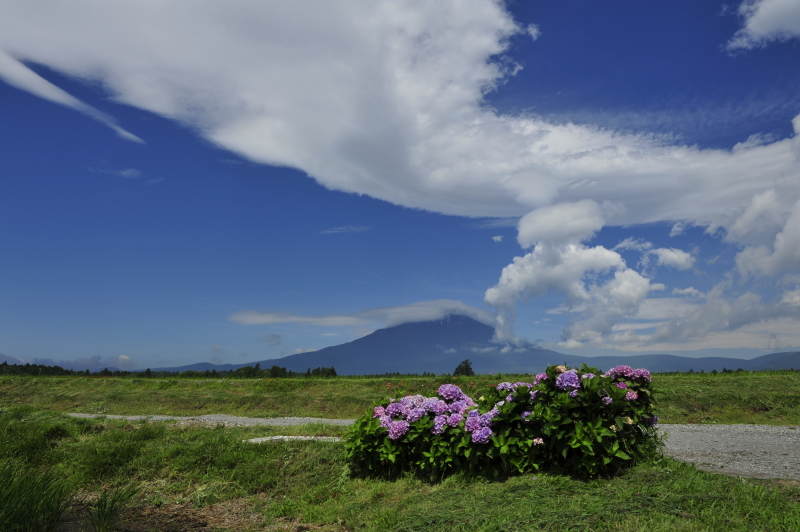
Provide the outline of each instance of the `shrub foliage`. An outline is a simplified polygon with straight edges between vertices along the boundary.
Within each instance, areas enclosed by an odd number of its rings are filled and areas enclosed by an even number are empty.
[[[469,396],[456,385],[444,384],[438,388],[438,397],[427,398],[420,395],[384,400],[356,422],[346,442],[346,454],[353,472],[358,475],[396,476],[408,471],[433,480],[454,473],[498,477],[547,469],[559,470],[582,477],[613,474],[624,467],[659,450],[661,443],[655,428],[659,416],[654,415],[650,372],[619,365],[602,374],[597,369],[583,365],[579,370],[552,365],[530,382],[504,382]]]

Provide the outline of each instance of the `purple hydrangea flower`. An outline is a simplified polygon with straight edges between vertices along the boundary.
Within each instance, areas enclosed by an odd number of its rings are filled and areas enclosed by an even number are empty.
[[[540,391],[536,390],[534,390],[531,394],[530,396],[531,400],[536,400],[538,396],[540,393]]]
[[[399,402],[404,406],[411,408],[418,408],[422,406],[426,399],[423,395],[413,395],[411,396],[406,396],[402,398]]]
[[[496,407],[491,410],[481,415],[480,419],[482,426],[489,426],[493,419],[499,415],[499,411]]]
[[[627,383],[625,382],[618,382],[614,384],[618,389],[627,389],[628,387]]]
[[[649,371],[645,369],[637,369],[632,372],[631,377],[632,379],[647,382],[651,382],[651,375]]]
[[[373,411],[373,418],[380,417],[385,415],[385,411],[384,407],[380,406],[376,406]]]
[[[610,397],[607,396],[602,398],[602,402],[606,405],[608,405],[612,403],[613,401],[611,397]]]
[[[465,427],[464,427],[467,432],[472,432],[478,430],[483,426],[481,418],[476,416],[477,417],[468,417],[465,423]]]
[[[446,420],[447,425],[451,426],[452,427],[458,427],[459,423],[463,420],[463,416],[459,413],[454,413],[447,417],[447,422]]]
[[[582,379],[590,379],[595,377],[597,375],[590,373],[586,373],[581,376]]]
[[[464,399],[466,396],[459,387],[453,384],[442,384],[438,390],[438,394],[443,398],[448,401],[458,401]]]
[[[442,434],[445,425],[447,421],[447,416],[443,415],[439,415],[434,418],[434,425],[430,431],[434,434]]]
[[[631,377],[634,370],[629,366],[624,365],[620,365],[610,369],[604,374],[602,376],[606,377],[610,376],[615,378],[622,377]]]
[[[436,398],[428,398],[423,404],[421,408],[423,408],[432,413],[438,416],[444,414],[447,410],[448,406],[446,402],[440,399]]]
[[[405,406],[398,402],[396,402],[388,405],[385,409],[385,415],[392,417],[397,417],[402,415]]]
[[[472,442],[474,443],[483,444],[488,443],[489,439],[493,434],[492,430],[488,427],[484,427],[477,430],[472,433]]]
[[[496,386],[497,391],[506,391],[508,392],[513,391],[514,387],[510,382],[503,382],[499,384]]]
[[[570,397],[577,397],[578,393],[578,390],[574,390],[569,393]]]
[[[413,422],[417,421],[426,415],[427,411],[422,408],[413,408],[408,412],[407,419],[409,422]]]
[[[410,426],[408,422],[404,420],[397,420],[391,422],[391,426],[389,428],[389,439],[395,440],[406,434],[408,431]]]
[[[530,383],[522,382],[515,382],[513,386],[515,389],[520,386],[527,386],[529,389],[533,387],[534,386]]]
[[[480,412],[476,409],[472,410],[471,410],[467,413],[467,417],[470,418],[474,417],[478,417],[480,416]]]
[[[539,437],[532,439],[532,443],[535,447],[544,443],[543,438]]]
[[[525,411],[521,414],[521,418],[523,422],[527,423],[531,421],[527,418],[533,413],[529,411]]]
[[[639,397],[638,396],[637,392],[632,391],[628,391],[625,396],[625,400],[627,401],[631,401],[635,400]]]
[[[452,413],[464,414],[471,408],[477,405],[469,398],[467,397],[463,399],[452,403],[448,406],[448,410]]]
[[[533,385],[535,386],[539,384],[541,381],[549,379],[546,373],[541,373],[536,375]]]
[[[653,427],[658,424],[659,420],[659,416],[657,415],[653,415],[653,416],[649,418],[645,418],[644,421],[649,427]]]
[[[392,420],[390,416],[386,415],[380,417],[380,426],[383,428],[388,428],[391,426]]]
[[[514,395],[512,394],[508,394],[510,395],[507,395],[505,400],[509,402],[513,402],[514,400]]]
[[[581,385],[581,383],[576,370],[570,370],[560,374],[556,379],[556,387],[563,391],[572,390],[577,390]]]

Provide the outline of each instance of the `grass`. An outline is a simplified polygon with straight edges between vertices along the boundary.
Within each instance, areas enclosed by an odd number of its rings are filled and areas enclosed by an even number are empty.
[[[61,530],[82,530],[69,525],[86,526],[105,498],[107,513],[125,523],[126,531],[233,530],[421,531],[425,530],[474,531],[637,531],[800,530],[800,484],[736,478],[699,471],[694,466],[666,458],[634,467],[613,478],[584,481],[546,473],[516,477],[499,482],[453,476],[440,483],[427,483],[408,476],[395,481],[350,478],[341,443],[295,441],[255,445],[242,442],[248,438],[280,434],[345,435],[345,426],[313,425],[287,428],[269,427],[214,428],[104,419],[74,419],[52,412],[20,407],[0,411],[0,456],[7,457],[0,479],[0,486],[25,480],[58,487],[61,491],[4,490],[3,507],[21,508],[35,501],[50,501],[55,509],[66,494],[76,494]],[[125,495],[115,505],[108,502],[125,489],[141,494],[127,505]],[[0,530],[11,530],[10,521],[0,519]]]
[[[124,377],[54,377],[0,376],[0,405],[25,405],[44,410],[107,414],[162,414],[186,416],[219,413],[259,417],[302,416],[336,418],[357,418],[374,402],[386,396],[400,396],[416,393],[433,396],[439,384],[446,381],[457,383],[467,392],[505,380],[523,380],[530,377],[515,375],[452,378],[428,377],[360,378],[356,377],[273,379],[155,379]],[[772,371],[719,374],[655,375],[654,382],[662,423],[751,423],[781,425],[800,425],[800,371]]]
[[[360,416],[375,399],[412,393],[434,394],[443,377],[228,380],[56,377],[5,377],[0,379],[0,530],[51,530],[60,520],[59,532],[112,530],[117,519],[130,531],[232,530],[419,531],[425,530],[514,531],[543,530],[594,531],[783,531],[800,530],[800,482],[735,478],[703,472],[690,465],[667,458],[633,467],[614,478],[583,481],[547,473],[509,478],[501,482],[455,476],[433,485],[408,476],[394,481],[352,478],[344,461],[342,443],[296,441],[253,445],[241,440],[278,434],[345,436],[347,427],[319,424],[288,427],[255,427],[217,428],[119,420],[68,418],[59,412],[193,415],[219,413],[265,417],[286,415],[349,418]],[[767,372],[711,375],[655,375],[662,422],[800,424],[800,372]],[[470,391],[517,376],[481,376],[448,380]]]

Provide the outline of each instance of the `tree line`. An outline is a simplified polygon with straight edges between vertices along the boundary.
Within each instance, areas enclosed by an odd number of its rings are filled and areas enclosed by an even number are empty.
[[[262,369],[259,362],[254,366],[248,366],[234,370],[219,371],[215,369],[202,371],[189,370],[185,371],[164,371],[147,369],[143,371],[111,370],[107,368],[93,372],[88,369],[82,371],[69,369],[58,366],[50,366],[38,364],[9,364],[5,361],[0,364],[0,375],[60,376],[125,377],[129,376],[153,378],[175,377],[196,378],[204,377],[212,378],[280,378],[325,377],[337,377],[335,367],[325,367],[309,368],[304,372],[297,372],[288,370],[284,367],[274,365],[270,368]]]

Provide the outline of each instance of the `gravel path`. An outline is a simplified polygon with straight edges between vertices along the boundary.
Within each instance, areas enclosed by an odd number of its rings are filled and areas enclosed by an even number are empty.
[[[667,434],[665,454],[673,458],[694,463],[699,469],[736,476],[759,478],[774,478],[800,480],[800,428],[787,426],[743,425],[694,425],[660,424],[659,429]],[[287,426],[320,423],[339,425],[350,425],[355,421],[351,419],[332,419],[301,417],[267,418],[251,418],[217,414],[186,417],[157,415],[149,416],[132,416],[85,414],[67,414],[73,417],[163,421],[175,421],[180,425],[190,424],[236,426]],[[281,440],[323,439],[327,441],[338,441],[329,437],[304,437],[275,436],[248,440],[254,443]]]

